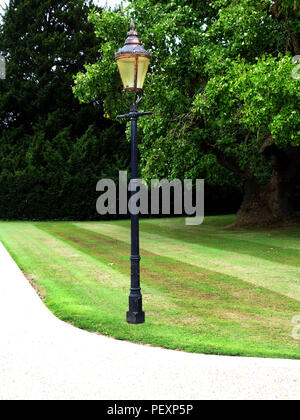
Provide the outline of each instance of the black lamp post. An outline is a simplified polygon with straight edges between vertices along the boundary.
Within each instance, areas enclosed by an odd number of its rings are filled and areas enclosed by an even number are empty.
[[[138,112],[138,104],[142,98],[142,91],[146,75],[150,62],[151,54],[144,49],[138,37],[133,20],[130,31],[124,45],[115,55],[118,66],[125,91],[130,91],[135,92],[135,99],[134,103],[130,108],[130,113],[125,115],[121,115],[116,118],[127,118],[131,120],[131,183],[132,187],[131,196],[137,194],[138,164],[137,121],[140,116],[149,115],[153,112]],[[145,314],[142,309],[142,298],[140,284],[140,265],[139,242],[139,214],[131,214],[131,286],[129,298],[129,310],[127,313],[127,322],[131,324],[139,324],[145,322]]]

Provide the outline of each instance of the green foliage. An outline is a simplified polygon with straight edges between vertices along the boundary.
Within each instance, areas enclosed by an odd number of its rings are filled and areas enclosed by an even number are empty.
[[[99,14],[95,11],[89,15],[89,22],[94,24],[96,37],[103,39],[99,49],[100,61],[93,64],[85,64],[85,73],[79,72],[76,77],[75,84],[73,91],[79,99],[81,103],[87,103],[100,97],[104,98],[105,108],[112,118],[117,116],[122,96],[120,86],[120,80],[118,71],[115,64],[114,53],[123,42],[128,30],[128,20],[121,14],[103,10],[101,13],[101,26],[99,23]],[[117,35],[118,38],[114,41],[108,41],[114,39]]]
[[[122,129],[119,125],[104,117],[102,104],[99,99],[92,104],[79,104],[72,91],[73,74],[82,69],[86,63],[99,59],[99,45],[103,41],[96,38],[92,24],[88,22],[88,16],[94,5],[81,0],[64,1],[60,0],[51,1],[29,0],[20,1],[12,0],[5,13],[1,30],[0,49],[7,58],[7,79],[0,81],[0,124],[1,128],[0,149],[0,218],[48,219],[53,218],[95,218],[96,182],[102,177],[114,177],[119,169],[126,169],[128,165],[128,147]]]
[[[86,66],[86,73],[79,73],[75,80],[74,94],[86,103],[104,94],[106,112],[113,116],[126,109],[113,53],[123,44],[129,15],[135,19],[140,37],[145,47],[152,52],[151,68],[146,80],[143,108],[154,111],[154,117],[141,119],[141,154],[143,174],[146,178],[166,176],[172,178],[179,176],[205,177],[208,183],[231,184],[236,182],[226,169],[220,167],[213,155],[228,169],[234,162],[235,175],[249,169],[264,184],[270,177],[272,168],[259,151],[266,138],[272,136],[279,149],[299,146],[299,81],[291,77],[293,65],[292,58],[297,48],[296,41],[300,37],[298,1],[242,0],[195,1],[177,0],[170,1],[140,0],[131,0],[128,8],[117,13],[109,12],[93,13],[90,18],[98,35],[106,38],[105,48],[101,50],[102,62]],[[224,163],[228,158],[231,165]]]
[[[258,178],[263,170],[263,162],[259,162],[259,156],[258,152],[267,136],[271,134],[276,144],[281,148],[291,145],[296,147],[300,145],[300,114],[297,110],[300,102],[300,93],[298,83],[291,77],[293,66],[290,56],[280,56],[276,58],[268,56],[257,60],[256,64],[249,64],[244,60],[232,62],[231,68],[223,75],[218,75],[210,79],[206,86],[206,90],[195,97],[194,112],[201,115],[205,122],[207,133],[212,139],[216,139],[216,146],[226,155],[234,155],[239,163],[240,167],[249,166]]]

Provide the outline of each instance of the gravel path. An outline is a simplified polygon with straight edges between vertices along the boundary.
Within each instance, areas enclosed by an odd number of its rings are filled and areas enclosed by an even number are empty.
[[[133,344],[89,333],[75,328],[59,320],[46,308],[0,242],[0,399],[126,399],[272,399],[300,399],[300,361],[267,359],[241,358],[192,354]]]

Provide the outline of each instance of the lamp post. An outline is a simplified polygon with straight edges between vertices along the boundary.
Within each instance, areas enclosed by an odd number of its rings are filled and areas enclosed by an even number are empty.
[[[140,116],[151,115],[153,112],[138,112],[138,104],[142,98],[143,88],[144,82],[151,58],[151,54],[144,49],[138,37],[133,20],[124,46],[115,55],[120,74],[124,87],[125,91],[130,91],[135,93],[135,98],[134,103],[130,108],[130,113],[125,115],[120,115],[116,118],[126,118],[131,120],[131,198],[137,193],[138,167],[138,151],[137,128],[137,121]],[[127,322],[130,324],[139,324],[145,322],[145,314],[142,309],[142,297],[140,285],[140,264],[139,241],[139,215],[131,213],[131,286],[129,298],[129,310],[127,313]]]

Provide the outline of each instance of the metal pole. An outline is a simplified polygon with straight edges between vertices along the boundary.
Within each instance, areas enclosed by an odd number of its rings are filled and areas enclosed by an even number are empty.
[[[131,258],[130,256],[131,264],[131,286],[129,298],[129,310],[127,313],[127,322],[131,324],[139,324],[145,322],[145,314],[142,309],[142,298],[140,284],[140,262],[141,258],[139,252],[139,215],[131,214]],[[137,127],[138,114],[137,111],[137,105],[136,103],[130,108],[131,116],[131,182],[133,186],[131,193],[131,198],[137,193],[138,168],[138,150]]]
[[[131,214],[131,286],[129,298],[129,310],[127,313],[127,322],[131,324],[139,324],[145,322],[145,314],[142,309],[142,298],[140,284],[140,261],[141,259],[139,253],[139,215]],[[138,112],[138,104],[142,98],[141,96],[130,109],[130,114],[118,115],[118,119],[126,118],[131,120],[131,184],[137,186],[131,190],[131,198],[137,193],[138,165],[138,149],[137,126],[138,117],[152,115],[152,112]]]

